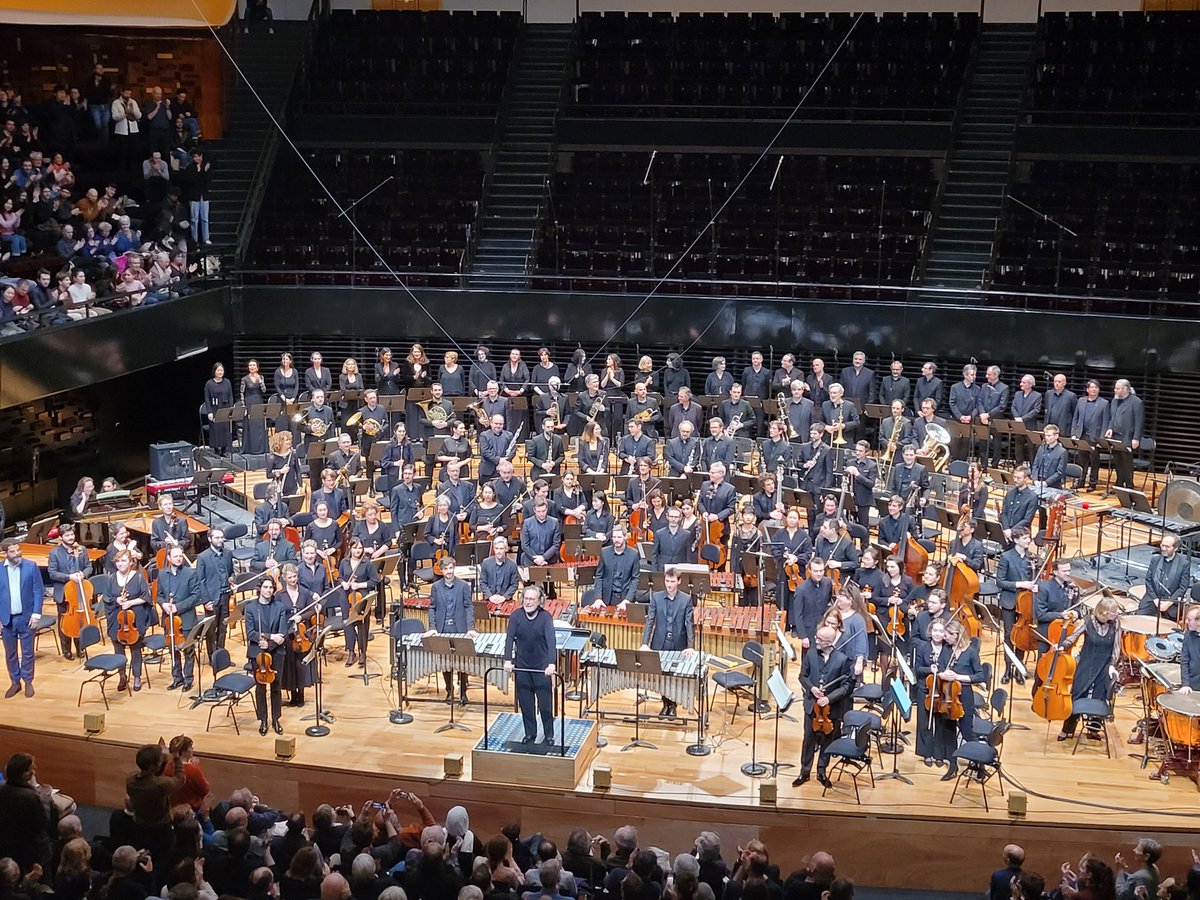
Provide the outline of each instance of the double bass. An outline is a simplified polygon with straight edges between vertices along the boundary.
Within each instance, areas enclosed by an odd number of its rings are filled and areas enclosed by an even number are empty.
[[[968,637],[974,639],[980,636],[982,629],[981,623],[974,610],[971,602],[978,594],[980,585],[978,573],[963,561],[956,561],[952,564],[948,564],[944,586],[949,606],[954,616],[961,622]]]

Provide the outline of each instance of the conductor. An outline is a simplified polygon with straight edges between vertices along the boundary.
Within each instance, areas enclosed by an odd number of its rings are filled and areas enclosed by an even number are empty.
[[[543,742],[547,747],[555,744],[553,698],[549,680],[555,673],[555,659],[556,647],[552,617],[542,606],[543,594],[536,585],[528,585],[522,591],[522,608],[509,617],[504,655],[506,671],[514,672],[516,696],[524,727],[523,745],[533,744],[536,739],[535,713],[540,713],[543,731]]]

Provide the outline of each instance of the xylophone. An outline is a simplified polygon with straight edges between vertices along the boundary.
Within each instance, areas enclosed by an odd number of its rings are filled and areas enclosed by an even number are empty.
[[[491,684],[507,694],[509,687],[509,674],[500,668],[488,673],[488,669],[501,666],[506,634],[498,632],[478,634],[474,639],[475,656],[447,655],[426,650],[422,647],[423,635],[417,634],[405,635],[403,642],[408,649],[408,677],[411,682],[439,672],[453,670],[468,673],[482,678],[486,675]],[[467,638],[465,634],[446,634],[439,637]]]
[[[706,660],[701,653],[686,654],[681,651],[658,651],[662,675],[639,675],[616,669],[616,652],[611,649],[590,648],[581,655],[581,663],[590,670],[591,686],[587,695],[594,700],[623,690],[645,690],[662,695],[691,710],[696,710],[699,701],[700,677],[706,674]]]
[[[703,644],[705,651],[720,656],[740,656],[746,641],[760,639],[764,616],[766,623],[764,642],[773,644],[776,624],[781,630],[785,627],[784,614],[775,605],[769,604],[760,611],[760,607],[694,607],[694,620],[698,628],[703,628]],[[579,611],[578,626],[604,634],[609,648],[634,649],[642,645],[643,625],[631,622],[613,606],[594,613],[588,606]]]

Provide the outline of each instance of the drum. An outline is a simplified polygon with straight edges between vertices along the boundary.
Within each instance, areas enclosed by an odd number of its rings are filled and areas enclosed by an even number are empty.
[[[1139,601],[1126,595],[1118,594],[1110,592],[1096,592],[1084,599],[1084,603],[1089,610],[1094,610],[1098,603],[1107,596],[1116,601],[1118,605],[1119,610],[1122,615],[1135,613],[1139,605]]]
[[[1177,658],[1181,656],[1184,639],[1184,631],[1176,631],[1166,636],[1166,640],[1172,645]]]
[[[1157,700],[1161,713],[1161,721],[1163,729],[1174,748],[1200,748],[1200,696],[1171,693],[1164,693]]]
[[[1175,623],[1146,615],[1123,615],[1120,620],[1122,631],[1121,642],[1123,655],[1131,659],[1137,659],[1149,662],[1154,660],[1146,649],[1146,638],[1158,635],[1166,635],[1179,630]]]
[[[1158,697],[1178,687],[1181,683],[1181,666],[1177,663],[1150,663],[1143,666],[1142,681],[1143,696],[1148,707],[1153,707]]]
[[[1178,658],[1178,651],[1172,641],[1163,637],[1150,637],[1145,640],[1145,650],[1149,657],[1160,663],[1175,662]]]

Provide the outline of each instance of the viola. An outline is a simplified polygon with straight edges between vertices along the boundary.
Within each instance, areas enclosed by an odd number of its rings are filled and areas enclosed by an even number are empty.
[[[168,645],[174,649],[178,649],[186,639],[182,629],[182,619],[178,614],[168,616],[164,621],[163,625],[166,632]]]
[[[318,611],[312,614],[307,621],[303,620],[297,623],[293,637],[293,648],[299,653],[307,653],[311,650],[313,642],[313,635],[323,626],[325,619],[324,614]]]
[[[785,565],[784,570],[787,581],[788,590],[793,592],[798,589],[803,577],[798,561],[794,561]]]
[[[887,622],[885,622],[885,630],[890,637],[894,639],[903,638],[906,632],[905,616],[898,605],[889,605],[889,614]]]
[[[136,612],[132,609],[119,610],[116,616],[118,627],[116,635],[118,641],[127,645],[137,644],[141,636],[136,623]]]
[[[814,705],[814,709],[812,723],[812,728],[814,732],[826,734],[831,734],[833,730],[833,723],[830,713],[830,706]]]
[[[92,607],[94,596],[94,588],[91,582],[85,579],[81,582],[71,579],[64,587],[63,601],[67,604],[67,609],[60,618],[60,626],[63,635],[69,638],[78,638],[85,626],[97,624]]]
[[[961,699],[962,685],[959,681],[940,679],[937,673],[933,673],[926,677],[926,691],[925,706],[926,710],[953,720],[961,719],[965,712]]]
[[[716,546],[718,550],[718,555],[715,562],[709,562],[710,569],[715,570],[723,569],[728,561],[728,548],[725,543],[726,525],[718,519],[705,523],[705,539],[707,544]]]
[[[255,657],[254,673],[255,683],[263,685],[269,685],[275,681],[276,673],[273,667],[273,660],[271,654],[265,650],[259,652]]]

